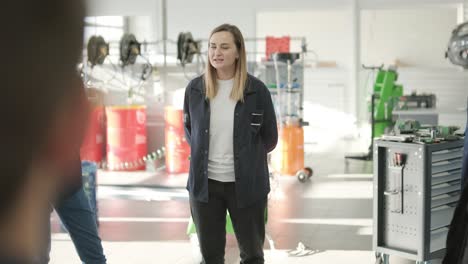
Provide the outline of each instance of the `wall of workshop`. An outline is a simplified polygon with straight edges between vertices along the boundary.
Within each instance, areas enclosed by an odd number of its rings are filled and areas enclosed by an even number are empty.
[[[168,0],[167,3],[167,35],[169,40],[176,40],[179,32],[186,31],[190,31],[195,38],[206,39],[213,28],[222,23],[232,23],[238,26],[245,37],[256,37],[256,12],[262,10],[299,10],[328,7],[329,8],[341,7],[349,5],[349,0],[306,1],[300,0],[292,0],[285,2],[282,0],[258,0],[254,1],[248,0],[229,1],[209,0],[188,1],[184,0]],[[88,6],[88,12],[89,16],[98,15],[153,16],[154,17],[158,39],[162,39],[161,24],[161,0],[137,0],[133,1],[119,0],[87,0]],[[169,49],[175,51],[175,45],[168,45]]]
[[[160,11],[160,5],[159,0],[134,0],[130,1],[122,0],[86,0],[87,8],[87,12],[88,16],[134,16],[155,15],[159,15]]]
[[[444,56],[451,33],[457,22],[457,9],[453,7],[421,9],[363,10],[361,13],[361,32],[362,62],[365,64],[378,65],[382,63],[387,64],[394,64],[398,59],[403,65],[417,67],[447,67],[451,64],[446,60]]]
[[[402,68],[399,72],[399,82],[403,85],[405,92],[409,94],[412,91],[416,91],[419,93],[432,93],[437,95],[437,107],[439,115],[439,125],[456,125],[461,127],[465,127],[467,117],[466,112],[468,93],[468,72],[455,67],[439,68],[421,68]]]
[[[465,105],[468,94],[468,77],[466,72],[461,71],[445,60],[444,55],[451,32],[457,22],[457,8],[453,6],[426,6],[396,10],[389,7],[382,9],[361,11],[361,62],[368,65],[393,64],[398,60],[403,67],[399,68],[400,77],[399,81],[405,88],[405,93],[416,92],[436,93],[440,114],[440,123],[447,125],[451,124],[464,126],[466,117],[460,109]],[[355,118],[347,114],[351,105],[348,80],[351,49],[348,43],[353,40],[350,34],[350,12],[346,10],[323,10],[306,11],[261,12],[257,13],[257,36],[262,37],[266,35],[303,35],[307,37],[308,49],[316,52],[320,61],[336,61],[337,68],[322,68],[310,67],[305,69],[305,78],[304,109],[306,119],[313,120],[311,127],[306,128],[306,135],[311,135],[308,142],[320,138],[319,131],[353,131]],[[367,111],[367,101],[372,85],[366,82],[370,72],[361,71],[359,88],[362,96],[358,100],[358,109],[361,122],[367,122],[369,115]],[[281,23],[287,18],[288,24]],[[336,122],[329,122],[330,118]],[[314,57],[309,55],[309,60]]]
[[[315,51],[321,61],[336,61],[338,68],[306,68],[305,77],[305,96],[306,118],[313,122],[317,127],[309,127],[308,135],[327,127],[334,130],[351,131],[355,126],[355,117],[349,115],[350,99],[348,86],[349,76],[349,66],[351,33],[350,26],[349,1],[310,1],[292,0],[287,2],[274,0],[223,2],[212,0],[189,1],[179,0],[168,0],[168,38],[175,41],[179,32],[188,30],[197,38],[207,38],[211,29],[220,23],[229,22],[239,26],[245,37],[263,37],[267,35],[305,35],[308,40],[308,48]],[[367,5],[373,8],[380,8],[372,1],[362,1],[364,9],[361,13],[361,27],[362,62],[368,64],[394,63],[396,59],[412,67],[400,68],[400,81],[408,92],[414,90],[437,93],[440,107],[463,105],[466,100],[468,89],[464,89],[468,81],[464,73],[446,62],[443,55],[451,30],[456,23],[457,13],[455,6],[459,1],[437,1],[437,7],[418,6],[405,9],[401,7],[411,4],[406,1],[388,1],[384,9],[365,9]],[[147,35],[151,30],[158,39],[162,39],[160,12],[161,0],[135,0],[130,2],[121,0],[88,0],[92,5],[91,15],[129,15],[152,16],[153,29],[146,30]],[[455,122],[464,124],[465,116],[453,107],[444,111],[448,113],[439,120],[444,123]],[[364,84],[367,73],[362,71],[360,88],[364,91],[358,105],[362,120],[367,121]],[[183,74],[179,73],[173,76],[174,89],[182,87],[185,80]],[[175,56],[175,44],[168,44],[168,53]],[[259,45],[248,49],[261,51],[263,46]],[[330,117],[341,120],[331,124]],[[312,136],[307,141],[316,141],[318,137]],[[140,25],[134,29],[146,31]],[[431,2],[421,0],[417,3]],[[393,6],[393,2],[400,3]]]
[[[403,86],[406,94],[416,91],[420,93],[434,93],[437,97],[437,106],[439,110],[439,123],[445,125],[457,125],[464,126],[466,119],[466,114],[459,110],[465,106],[468,95],[468,73],[452,65],[444,56],[452,30],[457,24],[457,8],[453,6],[442,6],[421,9],[363,10],[361,14],[361,31],[362,63],[367,65],[394,64],[398,61],[401,65],[399,69],[399,81]]]
[[[265,11],[257,13],[257,37],[262,38],[266,36],[285,36],[283,35],[306,37],[308,50],[312,51],[306,56],[306,67],[304,73],[304,118],[310,125],[305,128],[305,139],[306,143],[315,142],[323,142],[332,135],[339,137],[352,130],[354,118],[346,112],[351,112],[352,96],[348,96],[348,67],[351,56],[351,51],[349,44],[352,40],[350,24],[352,14],[347,10],[342,8],[333,10],[328,9],[293,11]],[[336,63],[336,67],[326,68],[318,68],[314,67],[318,56],[318,61]],[[291,41],[291,51],[296,52],[300,51],[300,41]],[[265,47],[264,42],[260,45],[257,50],[264,53]],[[315,53],[317,57],[311,53]]]
[[[339,67],[344,67],[348,65],[351,55],[349,44],[352,38],[350,24],[351,17],[350,12],[344,9],[338,10],[333,10],[325,9],[323,10],[285,11],[270,12],[268,11],[257,13],[257,31],[256,36],[260,38],[268,36],[291,36],[306,37],[308,49],[316,53],[321,61],[335,61]],[[300,51],[300,42],[296,41],[291,43],[291,51]],[[259,43],[258,51],[264,51],[265,47],[264,43]]]
[[[154,41],[161,39],[160,34],[161,22],[159,18],[160,10],[160,5],[159,0],[134,0],[130,1],[118,0],[87,0],[87,16],[124,16],[129,17],[127,30],[135,35],[139,41]],[[159,82],[147,83],[147,90],[152,92],[146,96],[144,100],[146,107],[147,115],[148,151],[153,152],[164,145],[164,122],[163,111],[164,103],[159,94]],[[106,96],[108,104],[125,104],[126,93],[118,90],[109,90]],[[114,63],[118,61],[118,53],[112,56]],[[112,68],[109,64],[106,68]]]

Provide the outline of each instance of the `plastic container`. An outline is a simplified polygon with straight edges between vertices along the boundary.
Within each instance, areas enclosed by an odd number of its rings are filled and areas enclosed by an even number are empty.
[[[287,119],[282,128],[279,132],[279,137],[278,144],[276,148],[272,153],[271,159],[272,165],[274,170],[282,174],[287,175],[295,175],[296,173],[304,168],[304,132],[302,127],[299,122],[296,118],[287,118]]]
[[[189,162],[190,150],[190,146],[186,140],[185,135],[183,121],[183,110],[168,105],[165,109],[165,139],[166,171],[173,174],[184,173],[189,172],[190,160]]]

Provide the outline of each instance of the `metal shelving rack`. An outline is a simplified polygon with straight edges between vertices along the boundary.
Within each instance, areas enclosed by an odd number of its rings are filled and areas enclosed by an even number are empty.
[[[269,88],[274,100],[275,107],[279,121],[287,117],[297,117],[302,123],[303,119],[304,83],[304,71],[305,65],[304,61],[305,52],[298,52],[290,54],[297,54],[299,58],[294,61],[288,61],[278,60],[275,65],[275,61],[263,61],[258,69],[259,77]]]

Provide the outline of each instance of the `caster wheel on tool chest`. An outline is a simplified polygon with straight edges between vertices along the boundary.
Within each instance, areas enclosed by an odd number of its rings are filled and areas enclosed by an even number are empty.
[[[313,174],[313,170],[309,167],[307,167],[301,170],[296,173],[296,177],[297,177],[299,181],[303,183],[304,182],[311,178]]]
[[[375,255],[376,259],[375,264],[383,264],[383,260],[381,254],[376,252],[375,251]]]
[[[375,264],[387,264],[391,263],[389,261],[389,256],[381,253],[377,253],[376,251],[375,255],[376,259]]]

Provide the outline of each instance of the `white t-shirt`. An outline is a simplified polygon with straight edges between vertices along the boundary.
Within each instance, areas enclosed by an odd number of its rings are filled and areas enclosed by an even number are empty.
[[[225,182],[235,182],[234,164],[233,143],[234,115],[235,106],[237,102],[230,98],[230,94],[233,87],[233,79],[228,80],[218,80],[218,92],[216,96],[213,100],[210,100],[210,119],[209,142],[208,167],[208,178],[218,181]]]

